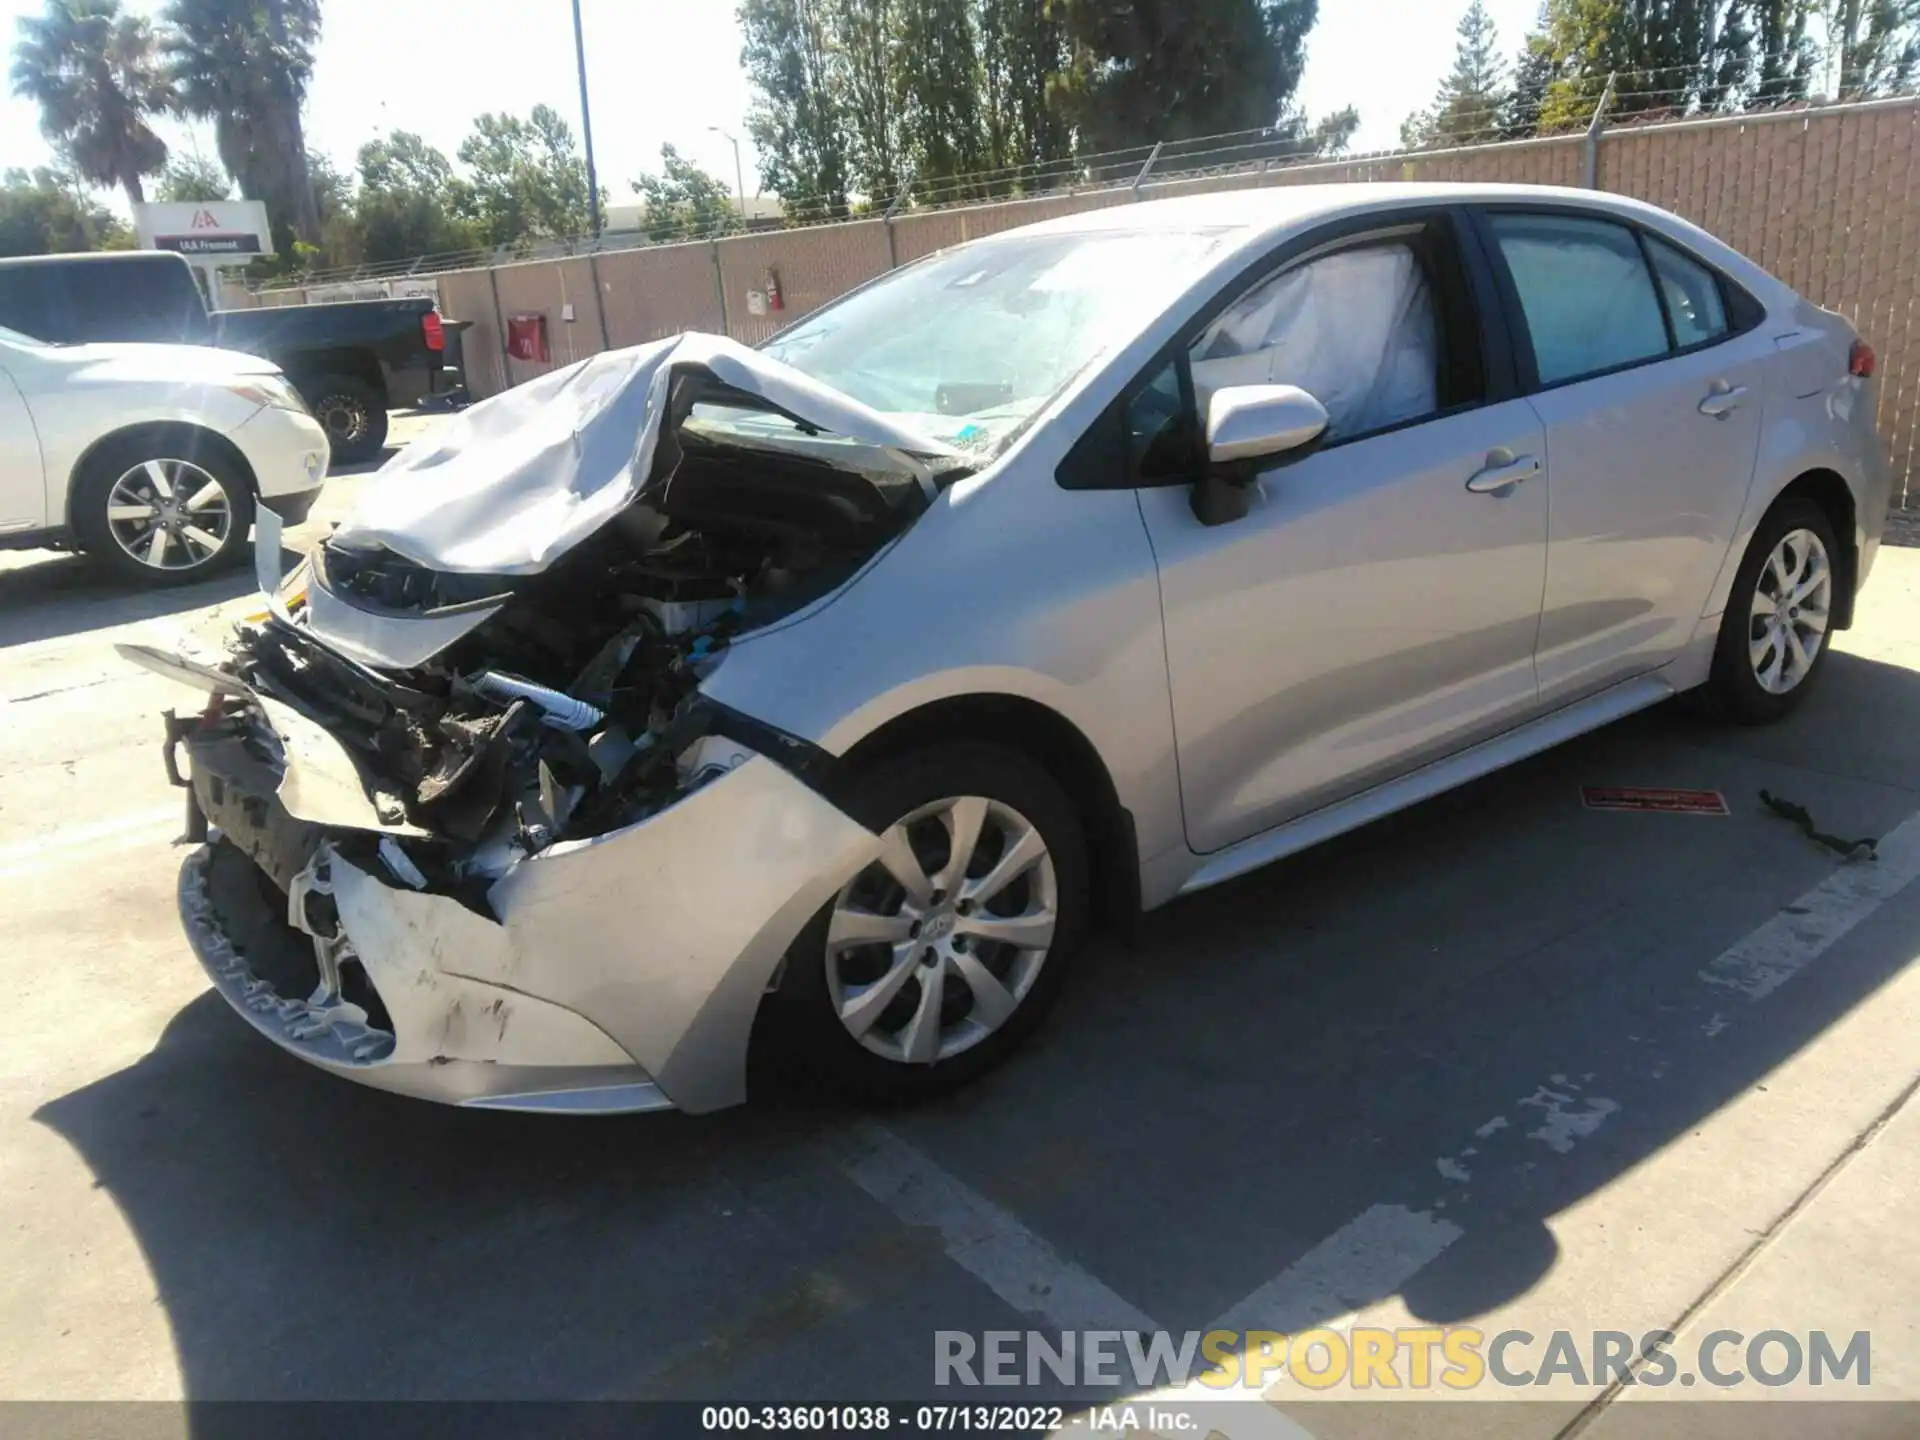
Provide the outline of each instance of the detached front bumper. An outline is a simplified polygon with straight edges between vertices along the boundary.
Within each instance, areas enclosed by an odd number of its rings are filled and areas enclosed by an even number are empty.
[[[751,1023],[780,960],[809,917],[878,853],[879,839],[774,762],[758,755],[639,824],[594,839],[557,844],[512,866],[487,892],[488,917],[449,896],[411,889],[374,873],[382,865],[343,858],[326,829],[302,818],[187,741],[196,799],[215,827],[215,845],[195,852],[182,867],[179,896],[185,930],[216,988],[257,1031],[308,1063],[377,1088],[464,1106],[587,1114],[660,1109],[712,1110],[743,1101]],[[292,902],[260,881],[291,870],[287,847],[312,846],[311,856],[291,885]]]

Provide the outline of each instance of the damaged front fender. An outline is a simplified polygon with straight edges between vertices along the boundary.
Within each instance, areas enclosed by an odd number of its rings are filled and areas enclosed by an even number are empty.
[[[302,1059],[379,1088],[454,1103],[502,1108],[604,1112],[674,1106],[699,1113],[744,1100],[748,1043],[756,1010],[782,957],[810,916],[879,853],[878,838],[771,760],[757,755],[639,824],[588,840],[557,844],[512,866],[486,893],[492,920],[448,897],[393,884],[328,848],[322,854],[337,927],[308,921],[322,957],[322,983],[306,998],[284,995],[247,963],[206,892],[206,856],[197,853],[183,870],[181,911],[216,988],[260,1031]],[[338,981],[339,968],[358,964],[379,1004],[356,1003]]]

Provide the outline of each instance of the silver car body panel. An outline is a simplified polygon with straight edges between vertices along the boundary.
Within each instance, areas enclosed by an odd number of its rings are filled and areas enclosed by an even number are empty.
[[[933,706],[984,697],[1050,712],[1089,742],[1132,824],[1145,906],[1224,880],[1512,762],[1705,680],[1734,567],[1781,489],[1812,469],[1835,472],[1852,491],[1862,577],[1886,515],[1889,475],[1872,428],[1872,384],[1846,377],[1849,329],[1701,231],[1648,205],[1590,192],[1490,186],[1367,185],[1236,192],[1111,208],[1034,227],[1051,232],[1182,226],[1230,233],[1176,300],[1068,383],[998,455],[937,493],[926,512],[834,592],[763,628],[736,635],[699,687],[707,697],[838,757]],[[1064,489],[1055,474],[1077,439],[1208,305],[1337,224],[1478,202],[1536,203],[1629,218],[1729,274],[1761,303],[1766,319],[1741,339],[1559,389],[1462,410],[1305,457],[1268,473],[1246,518],[1209,529],[1189,512],[1187,489]],[[747,1039],[760,998],[802,925],[877,852],[877,838],[772,760],[756,756],[636,826],[520,859],[488,892],[497,922],[365,871],[343,874],[343,929],[404,974],[430,973],[443,1011],[464,995],[524,995],[590,1027],[579,1053],[625,1060],[587,1076],[498,1056],[495,1077],[417,1043],[427,1062],[328,1066],[406,1093],[516,1108],[717,1107],[742,1098]],[[544,564],[567,528],[552,524],[517,552],[457,497],[430,522],[425,494],[357,532],[369,544],[429,537],[412,558],[473,562],[455,532],[467,514],[488,563]],[[1696,413],[1716,380],[1748,385],[1751,402],[1730,422]],[[1466,488],[1502,454],[1541,457],[1512,487]],[[430,492],[460,473],[426,449],[409,466]],[[399,652],[362,636],[361,655]],[[431,1037],[432,1009],[407,1022]]]
[[[754,1013],[781,957],[811,915],[878,853],[880,840],[770,760],[757,755],[638,825],[590,840],[556,845],[515,865],[487,892],[493,920],[448,897],[415,891],[330,856],[330,883],[341,935],[390,1011],[391,1049],[356,1007],[276,995],[224,941],[208,918],[201,853],[183,867],[181,896],[190,935],[217,989],[266,1036],[302,1058],[368,1085],[429,1099],[523,1109],[717,1109],[745,1099],[747,1039]]]

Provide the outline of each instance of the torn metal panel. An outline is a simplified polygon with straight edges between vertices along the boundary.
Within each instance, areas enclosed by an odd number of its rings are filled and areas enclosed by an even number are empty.
[[[488,900],[513,938],[506,950],[462,952],[448,962],[475,978],[543,995],[597,1020],[658,1082],[680,1108],[701,1112],[744,1100],[746,1047],[754,1012],[780,958],[809,917],[878,853],[879,839],[772,761],[757,755],[656,816],[627,829],[587,841],[561,843],[518,864],[492,886]]]

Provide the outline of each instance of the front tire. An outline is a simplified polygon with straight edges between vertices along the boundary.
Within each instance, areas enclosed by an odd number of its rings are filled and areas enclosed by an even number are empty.
[[[1803,702],[1824,667],[1845,568],[1840,562],[1841,549],[1825,511],[1811,501],[1795,498],[1778,503],[1762,521],[1739,568],[1728,601],[1704,698],[1712,712],[1740,724],[1764,724],[1784,718]]]
[[[237,464],[192,436],[164,433],[107,443],[89,459],[70,499],[71,526],[80,548],[124,577],[147,585],[170,586],[196,582],[236,562],[246,549],[254,511],[251,483]]]
[[[763,1005],[760,1040],[771,1048],[776,1072],[805,1086],[868,1099],[910,1099],[951,1090],[990,1069],[1028,1036],[1056,998],[1087,924],[1088,851],[1073,803],[1043,769],[1016,752],[985,745],[950,745],[919,751],[880,765],[857,781],[845,809],[883,839],[882,857],[859,874],[802,931],[785,959],[783,979]]]

